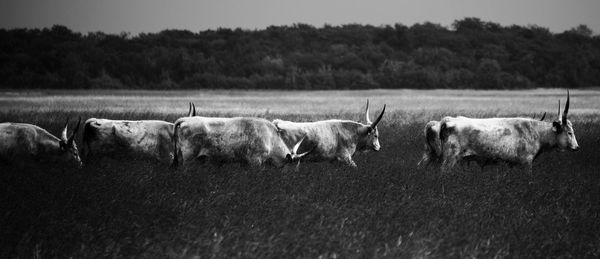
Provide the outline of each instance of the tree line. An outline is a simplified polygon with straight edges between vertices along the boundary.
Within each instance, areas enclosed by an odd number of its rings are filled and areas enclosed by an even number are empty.
[[[415,24],[409,27],[401,24],[378,26],[352,24],[337,26],[325,25],[319,28],[305,24],[295,24],[291,26],[271,26],[265,29],[251,30],[222,28],[197,32],[185,30],[166,30],[156,33],[142,33],[133,37],[129,33],[111,34],[96,32],[81,34],[61,25],[40,29],[0,29],[0,88],[30,88],[78,88],[82,89],[103,88],[186,89],[215,88],[258,89],[299,89],[442,88],[507,89],[541,87],[579,87],[600,85],[600,37],[584,25],[559,33],[552,33],[546,28],[535,26],[504,26],[474,18],[457,19],[449,28],[429,22]]]

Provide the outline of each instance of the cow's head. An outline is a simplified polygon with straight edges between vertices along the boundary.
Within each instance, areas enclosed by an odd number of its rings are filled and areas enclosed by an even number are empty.
[[[68,119],[67,121],[61,135],[59,142],[60,149],[61,155],[60,153],[61,160],[67,162],[71,162],[75,163],[80,168],[82,164],[77,147],[76,142],[75,144],[74,138],[80,126],[81,119],[80,117],[77,124],[70,137],[67,137]]]
[[[300,146],[306,137],[307,136],[304,136],[296,143],[291,151],[291,153],[286,155],[286,160],[290,163],[296,162],[300,160],[303,157],[307,155],[313,151],[315,149],[314,148],[309,151],[299,154],[297,152]]]
[[[385,111],[386,106],[385,104],[380,114],[376,120],[372,123],[369,117],[369,102],[367,99],[367,103],[365,113],[365,119],[368,125],[364,125],[358,132],[359,136],[358,135],[359,140],[357,144],[357,149],[360,151],[366,151],[370,150],[379,151],[381,147],[378,139],[379,133],[378,134],[377,124],[380,122]]]
[[[559,101],[558,120],[554,121],[552,126],[552,130],[556,135],[556,140],[559,150],[568,150],[577,151],[579,148],[575,135],[571,122],[567,119],[570,102],[569,91],[566,104],[561,117],[560,108],[560,99]]]

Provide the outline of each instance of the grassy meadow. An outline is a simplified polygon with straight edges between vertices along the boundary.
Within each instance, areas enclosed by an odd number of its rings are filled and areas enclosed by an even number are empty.
[[[171,170],[167,166],[141,161],[123,161],[104,159],[93,167],[65,169],[58,165],[18,170],[0,164],[0,257],[58,257],[251,258],[301,258],[497,257],[599,257],[600,251],[600,89],[572,90],[570,116],[580,148],[580,152],[551,152],[541,155],[534,163],[532,176],[522,169],[499,165],[480,170],[478,166],[459,166],[447,174],[440,174],[436,168],[416,168],[423,149],[423,127],[426,122],[447,115],[465,115],[474,117],[547,115],[546,122],[556,118],[558,98],[564,107],[566,90],[538,89],[523,91],[411,90],[331,91],[114,91],[0,91],[0,121],[25,122],[38,125],[58,135],[66,119],[70,117],[72,127],[76,118],[153,119],[173,121],[187,113],[187,102],[195,102],[199,114],[206,116],[250,116],[305,121],[333,118],[363,120],[365,99],[371,100],[371,118],[387,103],[387,111],[379,127],[382,151],[355,155],[358,171],[328,163],[303,164],[300,173],[284,173],[276,169],[247,169],[240,165]]]

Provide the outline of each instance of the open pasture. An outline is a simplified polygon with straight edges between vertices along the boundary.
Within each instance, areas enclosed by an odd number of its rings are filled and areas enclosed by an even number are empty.
[[[187,102],[195,102],[199,114],[207,116],[247,116],[304,121],[332,118],[363,120],[365,99],[370,98],[372,118],[386,102],[388,108],[379,128],[382,151],[355,155],[358,171],[328,163],[302,165],[301,173],[283,173],[275,169],[246,169],[239,165],[171,171],[168,167],[140,161],[119,161],[108,159],[82,170],[62,169],[57,165],[18,171],[0,164],[0,227],[0,256],[41,257],[170,257],[174,258],[295,257],[351,258],[356,257],[571,257],[600,256],[600,90],[571,90],[571,108],[569,113],[581,150],[577,152],[552,152],[543,154],[534,163],[532,176],[524,170],[501,165],[488,167],[483,172],[476,166],[459,166],[444,176],[435,168],[421,169],[416,167],[423,150],[423,125],[428,121],[446,115],[465,115],[474,117],[547,115],[546,122],[556,118],[558,98],[564,106],[566,90],[539,89],[525,91],[411,90],[335,91],[286,92],[282,91],[41,91],[0,93],[0,121],[33,123],[58,135],[68,116],[74,125],[77,116],[117,119],[158,119],[172,121],[187,113]]]

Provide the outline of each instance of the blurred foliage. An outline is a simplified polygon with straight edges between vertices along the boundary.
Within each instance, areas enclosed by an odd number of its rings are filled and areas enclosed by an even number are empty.
[[[262,30],[220,29],[195,32],[184,30],[165,30],[158,33],[144,33],[134,36],[127,33],[113,34],[94,32],[83,35],[60,25],[42,29],[0,29],[0,88],[100,88],[189,89],[212,88],[265,89],[359,89],[382,88],[450,88],[499,89],[545,87],[576,87],[600,85],[600,37],[584,24],[561,33],[552,33],[546,28],[535,26],[504,26],[474,18],[465,18],[454,22],[450,28],[428,22],[407,27],[401,24],[378,26],[352,24],[317,28],[310,25],[272,26]]]

